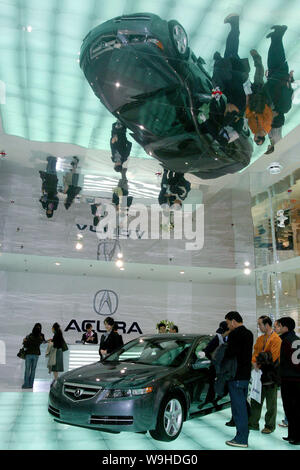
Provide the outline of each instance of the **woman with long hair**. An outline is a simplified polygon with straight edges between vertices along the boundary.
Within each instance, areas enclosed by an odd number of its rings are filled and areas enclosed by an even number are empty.
[[[25,362],[25,367],[24,382],[22,386],[23,389],[29,389],[33,388],[34,381],[36,368],[39,356],[40,356],[40,346],[45,340],[44,336],[41,331],[42,327],[40,323],[36,323],[33,328],[31,333],[23,340],[24,347],[26,351]]]
[[[52,347],[56,349],[56,363],[49,368],[49,372],[53,372],[54,378],[56,380],[57,380],[59,371],[60,372],[64,372],[63,355],[63,347],[64,349],[66,343],[65,342],[60,326],[58,323],[54,323],[52,327],[52,331],[54,334],[53,338],[49,341],[54,346]]]

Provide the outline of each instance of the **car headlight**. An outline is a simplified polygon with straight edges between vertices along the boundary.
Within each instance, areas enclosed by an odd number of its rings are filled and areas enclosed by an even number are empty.
[[[147,388],[135,389],[130,389],[124,390],[116,389],[104,390],[104,396],[103,398],[107,399],[118,398],[122,398],[133,397],[147,394],[152,392],[153,391],[153,387],[145,387]]]

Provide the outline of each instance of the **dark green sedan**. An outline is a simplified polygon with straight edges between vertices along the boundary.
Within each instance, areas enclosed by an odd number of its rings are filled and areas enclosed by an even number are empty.
[[[211,78],[204,68],[204,60],[195,56],[188,44],[188,37],[182,25],[174,20],[166,21],[151,13],[138,13],[114,18],[96,27],[84,38],[80,55],[80,65],[95,94],[109,111],[127,127],[132,131],[132,137],[144,148],[147,153],[160,161],[165,168],[180,173],[192,173],[204,179],[214,178],[230,173],[235,173],[249,164],[252,153],[252,145],[245,130],[241,131],[238,139],[223,146],[209,134],[202,132],[198,117],[199,111],[204,104],[211,102],[212,85]]]
[[[62,375],[53,383],[50,390],[48,411],[60,422],[110,432],[130,431],[135,432],[149,432],[154,439],[165,441],[171,441],[179,437],[184,421],[197,416],[201,413],[207,413],[228,405],[229,400],[226,396],[217,401],[211,393],[212,380],[210,362],[202,351],[211,339],[209,335],[181,334],[159,334],[152,336],[142,336],[128,343],[102,361],[73,370]]]

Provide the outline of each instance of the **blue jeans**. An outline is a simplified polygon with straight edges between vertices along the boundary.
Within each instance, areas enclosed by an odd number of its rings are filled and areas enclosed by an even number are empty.
[[[23,386],[32,388],[33,386],[34,379],[35,375],[35,372],[39,356],[35,354],[27,354],[25,358],[25,371],[24,382]]]
[[[48,156],[47,159],[47,164],[46,173],[51,174],[56,174],[56,168],[57,158],[52,156]]]
[[[245,380],[239,380],[235,381],[229,381],[228,384],[229,393],[231,400],[232,415],[236,425],[237,431],[234,441],[240,444],[248,444],[248,437],[249,433],[248,426],[248,416],[246,403],[247,401],[248,389],[249,381]]]

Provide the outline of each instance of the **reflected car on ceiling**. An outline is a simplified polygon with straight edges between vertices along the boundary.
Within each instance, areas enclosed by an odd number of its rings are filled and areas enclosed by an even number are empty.
[[[213,380],[209,361],[205,356],[203,350],[211,339],[210,335],[182,334],[159,334],[142,336],[126,344],[100,362],[87,365],[63,374],[51,385],[48,410],[58,422],[116,433],[124,431],[135,432],[149,432],[154,439],[164,441],[171,441],[177,438],[180,434],[184,421],[197,416],[201,413],[207,413],[229,406],[229,397],[216,397],[212,394]]]
[[[210,101],[213,88],[211,78],[204,67],[205,62],[201,57],[197,58],[188,45],[188,37],[182,25],[174,20],[166,21],[151,13],[138,13],[114,18],[92,29],[83,40],[80,55],[80,65],[93,91],[107,109],[131,131],[131,135],[144,149],[147,153],[160,161],[165,168],[182,173],[192,173],[204,179],[216,178],[225,174],[237,172],[249,164],[252,153],[252,146],[246,132],[242,131],[239,138],[226,146],[222,146],[208,134],[202,133],[197,117],[201,105]]]

